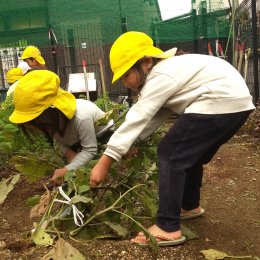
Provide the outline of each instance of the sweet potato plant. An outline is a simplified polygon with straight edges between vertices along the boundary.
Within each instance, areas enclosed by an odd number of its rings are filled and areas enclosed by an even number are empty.
[[[157,183],[156,148],[164,129],[160,129],[146,140],[137,145],[138,153],[133,156],[126,157],[119,163],[114,164],[106,181],[94,189],[90,187],[89,182],[90,172],[96,162],[95,160],[74,172],[69,172],[66,176],[64,183],[59,187],[54,187],[50,190],[46,189],[46,193],[28,199],[28,205],[36,207],[39,214],[34,215],[35,224],[32,234],[32,238],[37,245],[49,245],[53,243],[54,236],[61,236],[65,235],[84,239],[109,238],[122,238],[137,230],[143,229],[146,234],[146,231],[142,224],[154,218],[157,208]],[[64,162],[56,147],[51,147],[40,132],[29,132],[30,138],[24,134],[19,127],[9,122],[8,118],[13,110],[12,98],[9,98],[1,105],[0,116],[0,136],[2,137],[0,149],[0,157],[5,157],[5,161],[16,167],[18,171],[25,175],[29,181],[35,181],[45,176],[51,176],[55,168],[63,166]],[[121,125],[126,108],[122,106],[109,101],[109,110],[104,118],[98,124],[105,123],[112,118],[116,121],[117,126]],[[103,151],[106,145],[99,143],[99,156]],[[106,97],[106,101],[98,100],[97,105],[108,101]]]

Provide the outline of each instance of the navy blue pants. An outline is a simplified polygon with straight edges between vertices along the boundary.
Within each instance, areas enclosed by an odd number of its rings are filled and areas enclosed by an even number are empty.
[[[188,210],[196,208],[200,205],[200,189],[202,184],[203,170],[203,165],[209,162],[218,150],[220,146],[228,141],[239,129],[245,122],[251,111],[246,111],[237,113],[216,115],[188,114],[183,114],[171,128],[158,145],[159,186],[159,208],[157,214],[157,220],[156,224],[162,229],[167,232],[172,232],[180,230],[180,214],[181,208]]]

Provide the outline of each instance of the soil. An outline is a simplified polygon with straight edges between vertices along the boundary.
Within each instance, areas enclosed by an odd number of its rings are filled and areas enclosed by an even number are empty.
[[[205,170],[201,204],[206,212],[204,216],[197,219],[183,221],[183,224],[198,235],[198,239],[188,241],[181,245],[170,247],[159,248],[159,254],[154,258],[149,248],[142,248],[129,243],[129,240],[99,240],[88,242],[77,242],[67,239],[66,240],[75,247],[88,259],[181,259],[188,260],[205,259],[200,251],[212,248],[236,256],[251,256],[251,259],[260,260],[260,152],[260,139],[252,136],[240,135],[235,137],[226,144],[222,146],[211,162],[205,166]],[[28,259],[37,260],[49,252],[50,248],[36,247],[28,235],[33,226],[32,222],[29,218],[30,209],[25,204],[26,199],[36,194],[42,194],[44,189],[41,183],[30,183],[22,176],[0,208],[0,260],[23,260]],[[2,165],[0,171],[1,178],[6,178],[14,174],[14,170]]]

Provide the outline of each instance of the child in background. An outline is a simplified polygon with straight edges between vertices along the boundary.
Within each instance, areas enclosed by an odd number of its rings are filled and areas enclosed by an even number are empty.
[[[10,85],[10,86],[7,92],[7,96],[9,96],[12,92],[13,94],[14,88],[15,90],[17,83],[18,85],[18,80],[20,79],[31,69],[26,62],[22,61],[21,61],[16,68],[13,68],[9,70],[6,74],[6,80]]]
[[[36,128],[42,131],[46,136],[50,142],[57,141],[60,145],[62,151],[67,159],[68,163],[64,168],[56,169],[51,180],[55,183],[60,183],[60,179],[62,179],[69,170],[75,170],[82,166],[86,165],[90,161],[97,155],[97,140],[96,136],[106,125],[95,129],[95,122],[104,115],[104,112],[91,102],[83,99],[76,100],[74,96],[68,92],[60,88],[60,78],[54,73],[47,70],[34,70],[23,77],[19,82],[14,92],[14,103],[15,109],[9,119],[14,123],[19,124],[25,128]]]
[[[32,70],[37,69],[47,69],[47,67],[45,65],[45,61],[41,54],[40,50],[37,47],[33,46],[28,46],[23,52],[22,57],[21,55],[21,60],[24,60]]]
[[[159,246],[176,245],[184,242],[186,238],[182,235],[180,223],[181,219],[201,216],[204,212],[200,204],[200,189],[202,184],[203,170],[203,164],[210,162],[220,146],[228,141],[239,129],[244,123],[254,108],[251,96],[243,78],[232,65],[220,58],[206,55],[194,54],[187,54],[175,56],[176,48],[165,52],[153,46],[153,40],[143,32],[127,32],[119,37],[112,46],[110,53],[110,65],[114,74],[112,83],[120,79],[124,86],[131,89],[139,95],[138,101],[131,108],[126,116],[125,122],[117,129],[108,142],[106,150],[91,172],[90,183],[93,188],[106,178],[110,167],[114,161],[119,161],[129,150],[135,141],[143,140],[153,132],[173,113],[178,114],[179,118],[173,125],[162,139],[158,147],[159,193],[159,208],[157,214],[156,224],[147,229],[157,240]],[[131,241],[140,245],[147,245],[149,239],[141,232]]]
[[[19,61],[17,67],[22,69],[24,72],[24,74],[31,70],[31,67],[29,67],[28,63],[24,61],[19,59]]]

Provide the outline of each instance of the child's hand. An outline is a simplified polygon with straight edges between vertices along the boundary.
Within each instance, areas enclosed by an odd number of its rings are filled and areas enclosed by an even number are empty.
[[[91,187],[96,187],[100,182],[104,181],[109,171],[110,166],[113,164],[114,160],[114,159],[106,155],[103,155],[93,169],[92,168],[90,179],[90,183]]]
[[[101,163],[97,163],[95,167],[92,169],[90,179],[90,183],[91,187],[96,187],[100,182],[104,181],[108,173],[108,168],[104,167]]]
[[[62,168],[55,170],[54,174],[51,179],[51,181],[55,183],[55,184],[59,184],[59,185],[63,183],[64,181],[64,177],[67,172],[68,172],[68,170],[65,166],[64,168]]]

